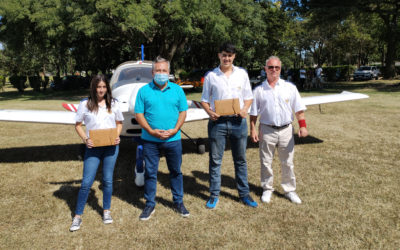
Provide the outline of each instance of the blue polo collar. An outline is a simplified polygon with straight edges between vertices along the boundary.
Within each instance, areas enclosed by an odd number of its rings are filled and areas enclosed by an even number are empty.
[[[162,90],[158,87],[159,86],[154,83],[154,78],[150,83],[150,87],[153,89],[155,89]],[[169,82],[168,80],[167,85],[162,91],[166,91],[165,90],[170,88],[170,80]]]

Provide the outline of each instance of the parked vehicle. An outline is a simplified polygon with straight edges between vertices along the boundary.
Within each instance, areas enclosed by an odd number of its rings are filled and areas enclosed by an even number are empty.
[[[375,79],[377,80],[379,76],[379,69],[375,66],[362,66],[356,70],[353,75],[353,79],[356,80],[368,80]]]

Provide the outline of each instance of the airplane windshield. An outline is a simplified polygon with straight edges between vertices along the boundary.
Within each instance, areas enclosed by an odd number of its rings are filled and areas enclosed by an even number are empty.
[[[152,69],[149,67],[134,67],[132,68],[127,68],[121,71],[121,73],[119,75],[118,81],[124,81],[128,80],[134,82],[150,82],[152,79]]]
[[[152,73],[152,68],[150,67],[140,67],[136,66],[134,67],[126,68],[122,70],[119,74],[117,82],[112,86],[113,89],[120,86],[127,84],[136,83],[146,83],[151,82],[153,78]]]

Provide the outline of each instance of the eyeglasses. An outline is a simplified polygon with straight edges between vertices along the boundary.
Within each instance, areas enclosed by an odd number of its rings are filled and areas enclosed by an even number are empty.
[[[279,66],[267,66],[269,70],[274,70],[272,69],[279,70],[280,70],[281,67]]]

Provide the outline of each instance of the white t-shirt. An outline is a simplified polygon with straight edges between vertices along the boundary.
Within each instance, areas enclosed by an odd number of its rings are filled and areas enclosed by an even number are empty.
[[[89,111],[87,107],[87,99],[85,99],[80,102],[75,118],[76,122],[84,122],[86,127],[86,134],[89,138],[89,130],[100,129],[116,128],[116,121],[123,121],[124,118],[119,106],[119,102],[115,99],[111,102],[111,113],[108,112],[106,105],[99,108],[97,113]]]
[[[306,70],[304,69],[300,69],[299,74],[300,74],[300,78],[304,78],[305,80],[306,76]]]
[[[242,68],[237,67],[233,65],[233,70],[229,78],[221,71],[219,67],[215,68],[214,70],[207,73],[204,80],[202,96],[201,101],[209,103],[211,110],[215,111],[214,100],[220,100],[238,98],[240,103],[240,108],[243,108],[244,104],[244,100],[249,100],[253,99],[251,87],[248,75],[246,71]]]
[[[316,69],[316,75],[317,77],[321,77],[321,75],[322,71],[323,71],[321,67],[320,67]]]
[[[302,101],[296,86],[289,82],[281,79],[279,79],[274,88],[271,88],[267,81],[265,81],[259,86],[254,89],[253,93],[254,99],[250,111],[250,115],[255,116],[260,116],[260,123],[267,125],[282,126],[292,123],[293,119],[293,112],[297,112],[302,110],[306,110],[306,107]]]

